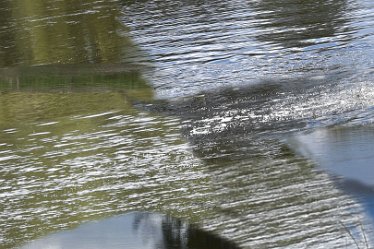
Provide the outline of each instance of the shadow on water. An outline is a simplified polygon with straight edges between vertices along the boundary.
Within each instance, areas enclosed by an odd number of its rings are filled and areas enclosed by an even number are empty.
[[[122,248],[131,249],[236,249],[240,248],[233,243],[220,238],[208,232],[203,231],[181,220],[169,217],[169,216],[151,213],[143,213],[138,212],[93,222],[82,225],[74,230],[57,233],[38,240],[33,241],[19,248],[22,249],[64,248],[79,249],[85,248],[98,249],[107,248],[118,249]]]

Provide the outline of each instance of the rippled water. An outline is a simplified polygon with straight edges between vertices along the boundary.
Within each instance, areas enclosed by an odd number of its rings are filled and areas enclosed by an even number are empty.
[[[14,248],[40,236],[76,226],[84,222],[136,210],[156,211],[187,220],[233,241],[243,248],[340,248],[369,247],[372,231],[361,202],[338,188],[333,178],[312,162],[293,152],[284,141],[290,134],[349,123],[356,125],[372,124],[374,97],[373,77],[374,7],[371,0],[339,1],[152,1],[33,1],[27,4],[17,0],[0,2],[0,132],[0,248]]]
[[[98,221],[90,222],[72,230],[60,232],[32,242],[22,247],[22,249],[57,248],[74,248],[78,249],[87,248],[96,249],[106,248],[149,249],[158,248],[163,249],[172,248],[195,249],[239,249],[235,244],[211,234],[183,221],[164,215],[142,212],[136,212],[128,214],[114,217]]]
[[[298,77],[313,77],[318,83],[318,79],[329,76],[334,78],[334,83],[362,83],[372,78],[373,70],[373,2],[369,0],[349,1],[303,1],[287,0],[274,2],[265,0],[261,1],[150,1],[137,2],[124,8],[124,21],[131,29],[131,36],[136,43],[147,51],[155,62],[158,69],[151,81],[155,86],[160,97],[174,97],[222,87],[230,87],[254,84],[263,79],[286,79]]]

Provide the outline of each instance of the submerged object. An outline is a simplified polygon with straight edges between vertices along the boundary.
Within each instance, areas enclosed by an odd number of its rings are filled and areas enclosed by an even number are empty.
[[[165,215],[143,212],[136,212],[97,221],[89,222],[71,230],[59,232],[30,242],[20,248],[23,249],[63,249],[67,248],[72,249],[170,249],[235,249],[240,248],[232,242],[228,241],[213,234],[202,230],[181,220]]]

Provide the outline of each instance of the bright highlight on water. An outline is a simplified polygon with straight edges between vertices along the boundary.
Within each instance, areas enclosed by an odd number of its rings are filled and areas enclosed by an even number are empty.
[[[371,145],[374,97],[374,37],[374,2],[370,0],[317,1],[306,0],[262,1],[127,1],[123,0],[41,1],[4,0],[0,2],[0,249],[11,249],[64,234],[73,236],[90,224],[115,224],[123,219],[136,219],[127,213],[136,211],[158,214],[194,227],[203,233],[243,248],[370,248],[373,242],[372,213]],[[92,225],[96,234],[103,229]],[[145,238],[153,233],[144,230]]]

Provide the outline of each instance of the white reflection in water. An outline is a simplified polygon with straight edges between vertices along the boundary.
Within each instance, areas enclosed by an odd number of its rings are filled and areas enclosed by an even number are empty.
[[[93,222],[83,225],[72,231],[63,232],[48,236],[45,238],[34,241],[26,245],[21,247],[21,249],[61,249],[65,248],[74,249],[101,249],[105,248],[109,249],[155,249],[154,245],[163,238],[162,236],[160,227],[150,227],[145,233],[138,232],[133,230],[134,215],[128,215],[126,216],[118,217],[103,221]],[[160,221],[158,220],[151,225],[160,225]]]
[[[371,219],[372,227],[374,223],[374,151],[371,144],[374,140],[374,128],[372,125],[368,126],[360,126],[349,124],[342,126],[335,126],[330,128],[318,129],[312,132],[295,135],[288,140],[289,145],[296,151],[311,159],[322,169],[336,176],[337,185],[346,193],[350,194],[360,202]]]
[[[372,126],[362,127],[343,127],[345,126],[326,129],[318,129],[313,132],[294,136],[290,141],[291,145],[298,151],[304,155],[311,158],[316,162],[324,169],[338,176],[357,181],[369,186],[374,186],[374,151],[371,145],[374,140],[374,130]]]

